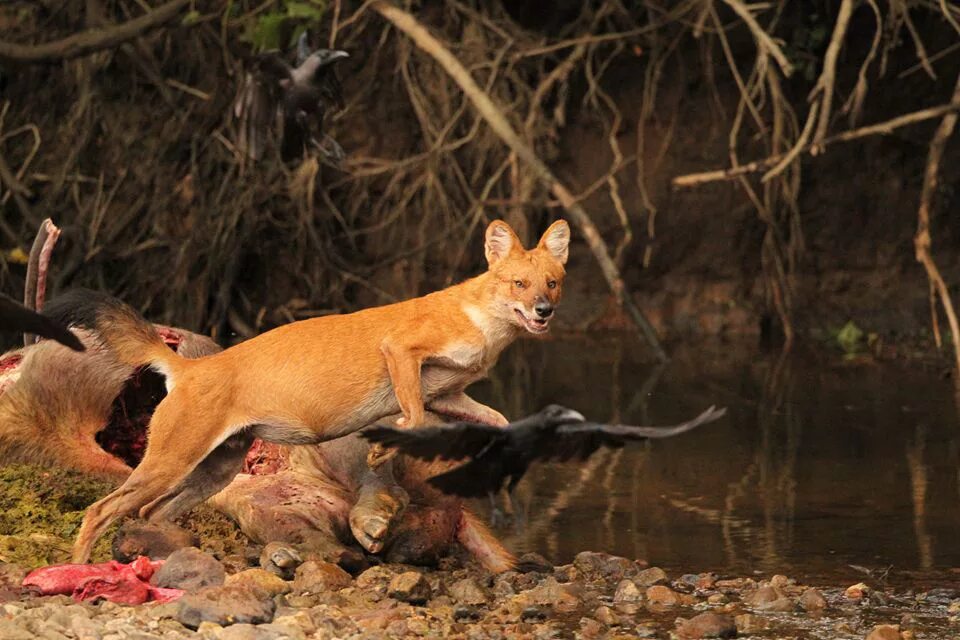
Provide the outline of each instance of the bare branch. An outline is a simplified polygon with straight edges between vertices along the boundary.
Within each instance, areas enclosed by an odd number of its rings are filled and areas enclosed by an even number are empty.
[[[147,31],[158,27],[175,18],[191,0],[171,0],[171,1],[137,18],[115,26],[93,28],[63,39],[38,45],[27,45],[0,41],[0,60],[4,60],[33,63],[71,59],[116,46],[139,36]]]
[[[918,227],[914,240],[917,261],[923,264],[932,288],[936,290],[941,302],[950,327],[958,371],[960,371],[960,325],[946,284],[932,256],[931,249],[930,221],[938,180],[939,166],[948,140],[952,134],[959,116],[954,110],[944,116],[931,141],[925,171],[918,214]],[[960,102],[960,75],[958,77],[953,94],[953,102]]]
[[[879,134],[888,134],[898,128],[935,118],[960,110],[960,101],[958,101],[902,115],[886,121],[841,133],[824,139],[817,147],[825,147],[831,144],[850,141]],[[678,188],[689,187],[711,182],[730,180],[749,174],[765,171],[779,163],[786,154],[779,154],[763,159],[725,169],[684,175],[673,178],[671,182],[673,187]],[[801,151],[810,152],[814,145],[809,143]]]

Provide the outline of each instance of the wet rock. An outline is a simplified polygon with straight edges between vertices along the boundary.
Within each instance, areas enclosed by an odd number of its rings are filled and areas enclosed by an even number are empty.
[[[392,579],[389,585],[387,593],[391,598],[416,605],[423,605],[429,600],[432,592],[431,586],[421,573],[412,571],[408,571],[398,575]]]
[[[592,552],[587,551],[577,554],[574,560],[574,566],[583,574],[591,578],[601,578],[618,581],[624,578],[636,576],[642,568],[637,562],[625,558],[604,553]]]
[[[866,640],[902,640],[899,625],[879,625],[874,627],[872,631],[866,636]]]
[[[351,585],[353,581],[352,577],[344,570],[337,565],[329,562],[311,560],[300,564],[296,569],[293,582],[293,590],[300,593],[320,593],[342,589]]]
[[[219,586],[224,583],[226,575],[225,569],[219,561],[211,555],[193,547],[189,547],[174,551],[152,577],[151,583],[158,587],[182,589],[188,591],[193,591],[204,587]]]
[[[861,582],[854,585],[852,585],[845,590],[844,595],[847,599],[859,600],[868,595],[871,590],[869,586]]]
[[[548,615],[547,611],[543,608],[538,606],[531,606],[523,609],[520,615],[520,619],[525,622],[541,622],[547,619]]]
[[[528,552],[519,557],[517,563],[517,570],[523,573],[535,572],[542,573],[550,573],[554,571],[554,565],[547,560],[542,555],[532,552]]]
[[[772,586],[765,586],[747,595],[743,598],[743,602],[749,606],[754,607],[759,607],[775,601],[783,597],[782,593]]]
[[[790,586],[795,585],[795,580],[787,577],[787,576],[778,574],[773,576],[770,580],[770,586],[780,590],[783,590]]]
[[[636,585],[641,588],[645,588],[656,585],[664,585],[668,583],[668,577],[665,571],[658,567],[650,567],[639,572],[633,580]]]
[[[460,604],[478,606],[487,604],[490,597],[488,592],[477,584],[473,578],[465,578],[450,585],[448,590],[452,598]]]
[[[292,580],[298,567],[303,563],[303,559],[298,551],[286,543],[272,542],[265,545],[259,556],[260,567],[277,575],[285,580]]]
[[[711,572],[699,574],[695,587],[698,589],[713,589],[717,581],[717,575]]]
[[[454,620],[459,622],[466,621],[478,621],[482,616],[480,609],[474,606],[459,606],[454,608],[452,614]]]
[[[662,606],[675,606],[681,603],[680,595],[670,588],[662,585],[650,586],[646,591],[646,597],[649,603]]]
[[[826,600],[818,590],[813,588],[809,588],[804,591],[800,597],[799,602],[802,608],[807,611],[820,611],[826,608],[827,604]]]
[[[359,589],[367,591],[372,590],[377,590],[385,594],[388,583],[389,583],[397,573],[384,566],[379,565],[368,568],[358,575],[355,581],[355,586]]]
[[[213,631],[213,635],[219,640],[274,640],[279,637],[276,633],[272,633],[263,626],[255,626],[251,624],[236,624],[222,629]]]
[[[561,582],[572,582],[581,579],[581,572],[572,564],[567,565],[563,565],[555,568],[553,574],[556,579]]]
[[[202,622],[210,622],[223,626],[239,623],[259,624],[271,621],[275,610],[274,600],[266,592],[246,586],[222,586],[220,587],[207,587],[186,595],[180,599],[176,618],[182,625],[196,630]]]
[[[604,633],[604,626],[599,622],[590,618],[585,617],[580,619],[579,623],[580,633],[580,637],[588,640],[599,637]]]
[[[613,603],[634,602],[642,601],[643,594],[633,581],[624,579],[618,585],[613,598]]]
[[[218,558],[224,567],[228,575],[241,572],[251,568],[251,566],[244,554],[228,554]]]
[[[593,616],[600,622],[608,626],[614,626],[620,624],[620,618],[613,610],[606,606],[601,605],[594,611]]]
[[[721,593],[714,593],[707,597],[707,603],[714,605],[726,604],[730,600],[725,594]]]
[[[735,638],[738,630],[733,618],[729,616],[711,612],[707,612],[698,615],[688,620],[681,620],[677,626],[677,636],[684,640],[697,640],[705,638]]]
[[[637,626],[634,631],[630,636],[625,636],[631,638],[652,639],[659,638],[661,635],[657,627],[651,624],[643,624]],[[624,638],[624,636],[619,636],[619,638]]]
[[[291,591],[291,585],[275,574],[260,568],[255,568],[242,571],[226,577],[225,584],[228,586],[244,586],[257,588],[267,593],[271,596],[285,594]]]
[[[770,627],[770,621],[763,617],[753,614],[742,614],[735,617],[735,624],[740,635],[751,635],[760,633]]]
[[[578,607],[580,603],[579,598],[570,591],[569,585],[561,585],[554,577],[546,577],[537,587],[521,592],[517,597],[518,601],[524,604],[529,604],[541,606],[551,606],[560,611],[566,612],[571,611]]]
[[[140,520],[130,520],[123,524],[119,529],[112,542],[112,554],[114,559],[124,563],[132,562],[139,556],[145,556],[154,559],[165,559],[178,550],[196,546],[200,543],[192,533],[172,523],[151,523]]]

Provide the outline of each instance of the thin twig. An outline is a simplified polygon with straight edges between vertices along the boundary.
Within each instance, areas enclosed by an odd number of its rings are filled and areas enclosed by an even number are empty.
[[[946,114],[960,110],[960,101],[933,107],[902,115],[886,121],[837,134],[824,139],[817,147],[825,147],[838,142],[846,142],[880,134],[888,134],[899,128],[943,116]],[[682,188],[701,185],[705,183],[735,179],[748,174],[764,171],[780,162],[785,154],[780,154],[726,169],[683,175],[672,178],[671,185],[676,188]],[[813,144],[807,146],[801,151],[809,152]]]
[[[137,37],[149,30],[157,28],[174,19],[191,0],[171,0],[171,1],[139,17],[124,23],[104,28],[93,28],[63,39],[38,45],[26,45],[0,41],[0,60],[7,60],[23,62],[51,62],[75,58],[113,47]]]
[[[917,261],[924,266],[928,279],[937,292],[947,318],[954,347],[957,369],[960,373],[960,327],[948,287],[941,274],[931,253],[930,221],[939,179],[939,167],[947,142],[952,134],[958,118],[956,110],[945,114],[931,141],[925,170],[918,215],[918,227],[914,240]],[[954,102],[960,103],[960,76],[958,76],[952,98]]]

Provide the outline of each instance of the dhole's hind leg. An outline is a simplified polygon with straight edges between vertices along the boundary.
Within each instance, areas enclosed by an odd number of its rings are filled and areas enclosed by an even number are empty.
[[[178,408],[192,406],[176,388],[157,408],[150,423],[148,447],[140,464],[120,487],[88,508],[73,549],[73,562],[84,563],[88,561],[95,542],[117,518],[131,514],[172,493],[192,472],[216,446],[224,428],[218,419],[184,424],[185,412]],[[211,411],[207,415],[217,416],[220,412]]]
[[[172,521],[225,488],[242,470],[245,457],[254,439],[253,435],[247,431],[242,431],[230,437],[202,460],[185,479],[180,482],[175,489],[141,508],[138,516],[152,522]]]

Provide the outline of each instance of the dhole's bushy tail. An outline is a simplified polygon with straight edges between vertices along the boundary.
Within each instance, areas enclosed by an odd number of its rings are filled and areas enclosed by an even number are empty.
[[[95,328],[96,332],[122,363],[135,367],[149,365],[168,378],[168,388],[178,374],[190,361],[180,356],[165,343],[152,324],[145,319],[130,306],[114,298],[105,297],[98,302],[95,314]]]

